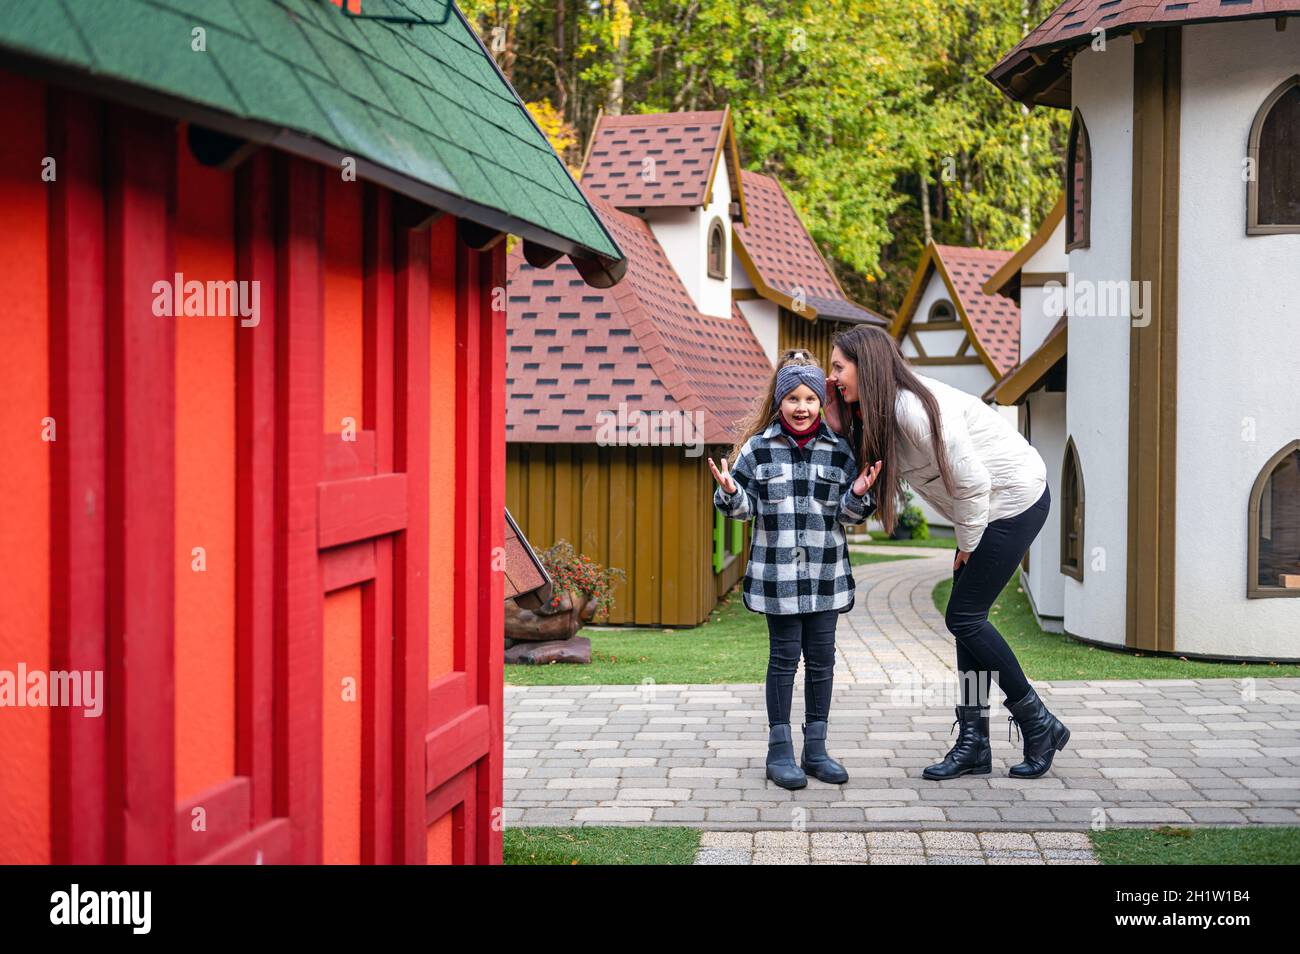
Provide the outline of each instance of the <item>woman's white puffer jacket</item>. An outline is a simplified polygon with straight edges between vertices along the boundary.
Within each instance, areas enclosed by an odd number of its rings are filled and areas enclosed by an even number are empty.
[[[898,448],[900,475],[934,509],[952,521],[959,549],[970,552],[978,546],[988,522],[1022,513],[1039,500],[1046,486],[1046,467],[1039,453],[995,410],[972,395],[928,376],[916,375],[938,400],[942,428],[955,490],[949,494],[942,481],[932,448],[930,423],[922,402],[909,390],[899,390],[895,411],[901,435]]]

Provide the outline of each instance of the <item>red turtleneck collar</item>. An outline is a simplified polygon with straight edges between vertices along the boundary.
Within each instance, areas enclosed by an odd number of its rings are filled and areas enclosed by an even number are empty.
[[[814,418],[812,424],[805,430],[796,430],[789,425],[783,415],[779,415],[780,423],[782,430],[793,439],[802,450],[819,430],[821,423],[820,416]]]

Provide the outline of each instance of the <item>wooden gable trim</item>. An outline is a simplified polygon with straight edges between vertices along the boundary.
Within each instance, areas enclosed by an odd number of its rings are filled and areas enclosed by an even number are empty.
[[[749,223],[741,178],[741,168],[738,146],[729,104],[724,107],[724,116],[717,146],[714,154],[705,189],[704,201],[707,206],[712,201],[715,178],[720,159],[726,154],[733,191],[733,200],[740,203],[741,223],[747,227]]]
[[[809,321],[815,320],[818,313],[815,307],[805,301],[800,308],[796,308],[793,298],[767,284],[753,260],[745,248],[741,235],[733,230],[733,250],[754,287],[752,290],[760,296]],[[733,300],[745,300],[736,297],[736,290],[733,290]],[[750,299],[755,296],[745,296]]]
[[[1066,199],[1063,191],[1057,201],[1037,230],[1021,248],[982,285],[982,291],[987,295],[1001,294],[1034,255],[1044,247],[1054,231],[1064,218]],[[1022,276],[1022,285],[1026,283]]]
[[[903,303],[888,332],[897,342],[911,325],[915,310],[926,287],[931,269],[937,270],[942,279],[964,330],[974,346],[979,359],[942,359],[932,358],[927,362],[916,363],[982,363],[996,381],[1003,375],[980,341],[945,266],[935,243],[931,242],[926,248]]]
[[[1062,318],[1035,352],[1003,377],[983,395],[985,400],[993,400],[999,405],[1012,406],[1020,403],[1030,391],[1037,387],[1050,370],[1067,355],[1068,321]]]

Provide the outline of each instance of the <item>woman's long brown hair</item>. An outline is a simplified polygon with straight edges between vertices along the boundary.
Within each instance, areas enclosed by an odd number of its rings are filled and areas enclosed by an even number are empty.
[[[883,463],[875,484],[878,516],[886,533],[892,534],[896,524],[901,493],[897,447],[899,431],[896,407],[898,392],[902,388],[913,392],[924,407],[930,424],[932,448],[944,486],[950,494],[954,491],[950,465],[945,448],[938,402],[904,360],[894,339],[879,327],[862,325],[835,334],[833,343],[855,367],[862,426],[860,446],[854,449],[860,468],[865,469],[877,460]],[[852,411],[836,388],[832,399],[837,402],[841,422],[852,422]]]
[[[796,349],[788,349],[779,356],[765,392],[758,398],[750,412],[742,421],[739,429],[740,435],[728,458],[730,465],[734,465],[744,444],[752,437],[766,429],[776,418],[779,412],[775,399],[776,373],[782,368],[789,364],[814,366],[824,373],[807,351]]]

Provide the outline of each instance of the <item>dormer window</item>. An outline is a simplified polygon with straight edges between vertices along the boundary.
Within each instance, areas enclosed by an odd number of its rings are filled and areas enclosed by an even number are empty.
[[[956,320],[956,316],[952,303],[946,300],[939,300],[932,305],[927,316],[927,321],[932,322],[951,322]]]
[[[1248,152],[1252,174],[1248,180],[1248,205],[1247,234],[1300,233],[1300,74],[1280,85],[1265,101],[1255,116],[1250,133]]]
[[[1066,251],[1090,247],[1091,152],[1089,136],[1081,112],[1076,109],[1073,114],[1068,140],[1065,190],[1067,198],[1066,231]]]
[[[726,236],[725,229],[722,219],[715,217],[710,224],[708,234],[708,274],[710,278],[726,280],[727,276],[726,267]]]

